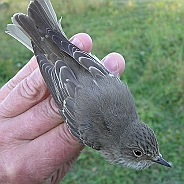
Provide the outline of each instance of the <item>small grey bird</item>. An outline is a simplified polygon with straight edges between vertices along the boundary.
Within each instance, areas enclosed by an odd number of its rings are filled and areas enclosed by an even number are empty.
[[[34,0],[29,3],[27,15],[20,13],[14,14],[12,18],[12,24],[8,24],[6,32],[25,45],[28,49],[32,50],[37,58],[40,70],[53,98],[58,106],[60,114],[67,124],[72,135],[82,143],[96,150],[108,161],[115,164],[121,164],[136,169],[142,169],[151,165],[155,162],[166,166],[171,167],[169,163],[165,161],[160,153],[155,134],[145,123],[141,122],[136,110],[133,98],[126,84],[122,83],[119,78],[114,76],[93,56],[81,50],[69,42],[60,24],[61,20],[58,23],[56,15],[49,0]]]

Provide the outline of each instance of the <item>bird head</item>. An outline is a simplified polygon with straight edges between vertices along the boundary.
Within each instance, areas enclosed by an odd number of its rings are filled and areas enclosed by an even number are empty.
[[[144,123],[139,120],[136,120],[136,121],[132,123],[128,126],[126,128],[121,135],[122,135],[119,140],[119,144],[112,146],[112,149],[106,149],[111,151],[104,152],[106,151],[100,151],[102,155],[103,156],[110,162],[114,164],[121,164],[128,167],[139,170],[144,169],[150,166],[154,163],[158,163],[168,167],[172,167],[171,166],[168,162],[163,159],[161,153],[160,155],[158,143],[155,135],[152,129],[150,128]]]

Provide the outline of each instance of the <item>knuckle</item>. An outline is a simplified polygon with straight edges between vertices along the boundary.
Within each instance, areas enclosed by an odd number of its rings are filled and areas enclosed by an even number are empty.
[[[39,98],[40,98],[46,94],[47,90],[46,84],[44,82],[42,77],[40,76],[42,75],[38,76],[38,72],[35,72],[34,75],[32,75],[24,79],[20,84],[19,92],[20,96],[22,96],[24,98],[37,101],[38,99]]]
[[[46,104],[47,105],[42,106],[41,110],[45,117],[45,118],[50,119],[54,117],[54,119],[59,120],[57,121],[61,121],[61,118],[62,120],[60,113],[59,115],[59,110],[54,100],[50,95],[47,99]]]
[[[26,171],[25,167],[22,166],[26,164],[23,158],[22,162],[20,159],[14,160],[16,159],[12,160],[10,156],[12,155],[9,155],[4,158],[5,159],[3,167],[3,176],[2,183],[22,183],[22,180],[23,182],[26,174],[27,174]]]
[[[14,76],[11,80],[10,78],[10,80],[7,84],[7,88],[10,90],[14,88],[17,84],[17,81]]]

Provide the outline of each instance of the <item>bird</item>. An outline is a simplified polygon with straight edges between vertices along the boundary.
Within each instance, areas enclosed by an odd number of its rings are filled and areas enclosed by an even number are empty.
[[[58,21],[50,0],[31,0],[28,6],[27,14],[19,13],[15,13],[11,19],[13,23],[7,25],[6,33],[10,35],[19,41],[35,54],[41,73],[48,88],[58,107],[58,110],[68,127],[70,132],[79,142],[96,150],[109,162],[113,164],[120,164],[124,166],[139,170],[147,168],[155,162],[168,167],[172,167],[162,156],[159,150],[159,146],[154,131],[141,121],[136,109],[133,97],[127,84],[123,83],[118,77],[112,74],[99,62],[98,58],[81,50],[70,42],[64,32],[61,25],[61,19]]]

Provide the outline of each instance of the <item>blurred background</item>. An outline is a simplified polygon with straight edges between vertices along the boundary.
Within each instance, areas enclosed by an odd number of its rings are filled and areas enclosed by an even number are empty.
[[[86,32],[93,38],[93,48],[92,53],[101,59],[110,52],[118,52],[124,56],[126,61],[126,67],[125,71],[121,77],[122,81],[128,83],[130,89],[135,99],[136,104],[141,120],[154,129],[160,146],[160,150],[165,159],[169,161],[172,165],[171,169],[156,164],[146,170],[141,171],[137,171],[117,165],[112,165],[106,162],[96,151],[86,147],[71,170],[65,177],[61,183],[70,184],[125,184],[134,183],[141,184],[145,183],[156,184],[179,184],[184,183],[184,88],[184,0],[178,0],[100,0],[51,0],[58,17],[63,16],[62,25],[67,36],[69,37],[79,32]],[[16,12],[26,12],[27,6],[30,0],[0,0],[0,87],[18,72],[29,60],[33,54],[14,39],[4,33],[7,24],[11,22],[10,18]]]

